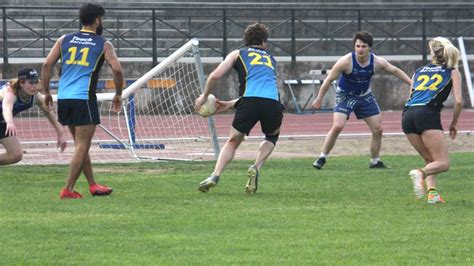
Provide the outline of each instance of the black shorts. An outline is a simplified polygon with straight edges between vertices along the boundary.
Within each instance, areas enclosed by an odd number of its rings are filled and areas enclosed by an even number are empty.
[[[262,132],[267,135],[271,134],[276,130],[280,128],[283,117],[283,107],[279,101],[265,98],[251,97],[242,97],[236,102],[235,107],[236,110],[232,126],[240,132],[248,135],[257,122],[260,121]]]
[[[434,129],[439,130],[443,130],[440,117],[440,112],[437,111],[427,106],[412,106],[404,109],[402,116],[402,126],[404,134],[416,134],[421,135],[424,131]]]
[[[58,121],[63,125],[72,125],[77,126],[93,124],[100,124],[100,118],[98,108],[97,100],[95,99],[86,100],[72,99],[59,99],[58,102]]]
[[[4,122],[0,122],[0,139],[2,139],[6,137],[5,133],[6,129],[6,123]]]

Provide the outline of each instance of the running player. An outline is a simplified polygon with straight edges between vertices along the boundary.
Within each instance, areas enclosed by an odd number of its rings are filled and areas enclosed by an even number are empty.
[[[443,103],[452,91],[454,102],[453,116],[449,128],[449,135],[453,140],[457,135],[457,124],[462,108],[461,74],[458,69],[459,51],[448,39],[437,37],[428,42],[432,59],[431,63],[420,68],[414,73],[410,96],[405,106],[402,118],[402,126],[407,138],[426,163],[424,167],[410,171],[409,174],[413,182],[415,195],[420,199],[425,195],[424,184],[425,180],[428,191],[428,203],[433,204],[438,203],[445,203],[436,189],[436,174],[446,171],[450,168],[448,146],[444,136],[440,117],[440,113],[443,107]]]
[[[113,111],[119,112],[121,105],[121,96],[123,85],[123,70],[115,52],[112,43],[101,37],[103,28],[102,19],[105,14],[104,8],[98,4],[87,3],[80,8],[79,15],[83,28],[78,32],[62,36],[54,45],[43,65],[42,77],[46,103],[51,106],[52,100],[49,90],[49,84],[52,67],[61,57],[61,74],[58,91],[58,117],[60,123],[68,126],[74,138],[75,144],[75,151],[69,166],[69,175],[65,187],[60,194],[60,199],[81,198],[83,196],[74,190],[75,184],[81,172],[83,172],[89,184],[89,190],[91,194],[96,196],[109,195],[113,190],[109,187],[97,184],[94,178],[89,153],[91,141],[95,133],[96,125],[100,123],[100,119],[96,96],[96,88],[98,80],[98,75],[104,60],[108,63],[112,70],[116,91],[113,101]]]
[[[260,168],[273,151],[279,136],[283,115],[283,108],[279,100],[279,95],[276,78],[276,62],[267,50],[268,30],[265,25],[257,23],[247,26],[244,35],[245,48],[231,52],[225,59],[208,77],[203,95],[196,99],[196,110],[198,110],[205,101],[218,80],[224,76],[232,67],[237,71],[240,84],[239,94],[241,98],[234,104],[231,100],[230,105],[234,105],[236,110],[229,137],[220,154],[215,166],[213,173],[199,184],[199,191],[208,192],[210,188],[216,186],[224,169],[232,160],[237,149],[246,135],[250,133],[251,129],[260,121],[262,131],[265,135],[265,139],[260,145],[255,163],[247,170],[248,181],[244,190],[248,193],[256,193],[258,186],[258,181]]]
[[[369,166],[371,168],[386,168],[385,164],[380,160],[380,154],[382,134],[382,121],[379,107],[370,89],[370,81],[375,72],[381,69],[396,76],[407,84],[411,84],[411,79],[401,70],[391,64],[385,59],[370,52],[373,42],[373,36],[368,32],[357,32],[353,38],[354,51],[343,56],[337,61],[324,81],[315,100],[313,101],[312,106],[316,109],[320,109],[322,104],[323,99],[333,81],[339,78],[339,82],[336,94],[336,104],[334,108],[333,122],[332,127],[325,139],[320,157],[312,165],[317,169],[321,169],[326,162],[328,155],[334,146],[338,136],[343,129],[351,113],[354,112],[357,119],[363,119],[372,133],[370,143],[371,160]]]
[[[39,81],[39,77],[37,71],[31,68],[26,68],[18,71],[18,77],[2,87],[0,91],[0,143],[4,146],[6,153],[0,154],[0,165],[14,164],[22,160],[23,154],[19,138],[17,136],[17,129],[14,123],[13,116],[32,107],[35,103],[40,107],[45,114],[48,120],[56,130],[57,136],[57,145],[61,152],[65,149],[67,144],[66,139],[66,135],[63,129],[58,123],[54,114],[44,103],[44,96],[38,92],[37,85]]]

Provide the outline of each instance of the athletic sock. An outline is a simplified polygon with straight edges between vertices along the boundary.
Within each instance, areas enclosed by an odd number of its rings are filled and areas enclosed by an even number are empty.
[[[327,158],[328,156],[328,154],[326,154],[322,152],[321,151],[320,158]]]
[[[380,158],[371,158],[371,164],[375,164],[380,161]]]

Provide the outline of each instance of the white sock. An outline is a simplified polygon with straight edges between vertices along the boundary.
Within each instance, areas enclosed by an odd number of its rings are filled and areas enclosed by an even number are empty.
[[[371,164],[376,164],[379,160],[380,162],[380,158],[372,158],[371,160]]]
[[[323,158],[327,158],[328,156],[328,154],[326,154],[322,152],[321,151],[320,158],[322,157]]]

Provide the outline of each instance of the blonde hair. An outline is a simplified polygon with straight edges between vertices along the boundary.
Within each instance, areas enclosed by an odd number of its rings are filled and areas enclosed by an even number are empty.
[[[450,68],[458,68],[458,63],[460,54],[458,49],[447,39],[443,37],[437,37],[429,41],[429,46],[431,50],[432,54],[432,62],[435,64],[446,64]]]

